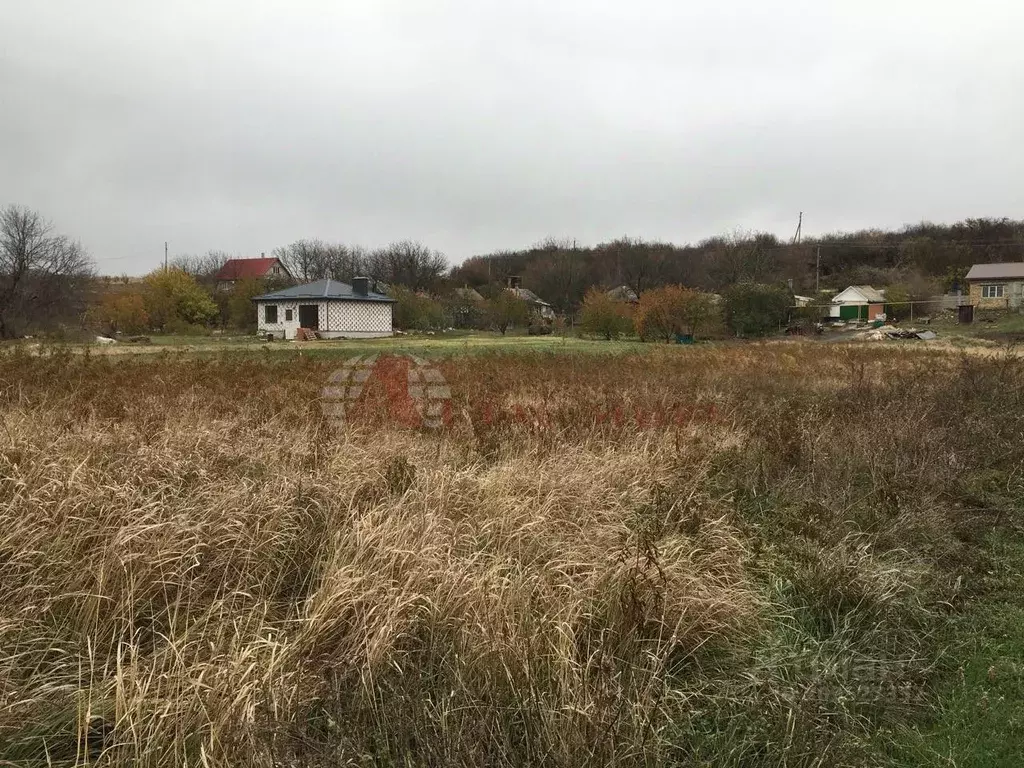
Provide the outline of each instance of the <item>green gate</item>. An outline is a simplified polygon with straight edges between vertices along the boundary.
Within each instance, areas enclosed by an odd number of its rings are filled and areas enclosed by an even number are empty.
[[[840,319],[845,321],[861,319],[866,320],[868,316],[868,305],[840,305]]]

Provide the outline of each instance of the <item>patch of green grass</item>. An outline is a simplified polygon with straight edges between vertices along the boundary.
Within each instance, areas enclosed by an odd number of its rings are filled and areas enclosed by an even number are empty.
[[[893,756],[898,764],[910,766],[1019,766],[1024,758],[1024,600],[1024,542],[1016,535],[994,537],[991,544],[992,564],[986,578],[986,594],[954,621],[950,629],[953,639],[947,660],[948,670],[944,684],[940,687],[933,718],[926,724],[899,734]]]
[[[137,355],[172,352],[201,356],[229,352],[241,352],[280,355],[291,353],[314,357],[328,357],[379,354],[407,354],[428,357],[449,357],[480,353],[575,353],[613,355],[643,352],[674,345],[642,343],[635,339],[611,341],[583,338],[572,335],[533,336],[522,334],[501,334],[486,332],[457,331],[434,335],[405,335],[374,339],[320,340],[314,342],[266,341],[254,336],[210,336],[152,335],[148,345],[124,343],[106,346],[93,344],[74,344],[62,345],[77,351],[88,349],[94,354],[109,355]]]
[[[957,323],[955,316],[943,314],[936,316],[929,325],[925,326],[918,324],[919,327],[926,327],[946,337],[960,337],[973,339],[995,337],[991,340],[1004,340],[997,337],[1005,336],[1010,337],[1024,333],[1024,314],[1013,312],[993,312],[977,311],[974,323],[966,324]]]
[[[304,353],[347,354],[366,354],[381,353],[421,355],[429,357],[441,357],[467,354],[497,352],[529,352],[614,354],[633,353],[658,346],[634,341],[604,341],[585,339],[573,336],[553,336],[502,335],[486,333],[475,333],[470,335],[400,336],[380,339],[321,341],[300,345]],[[275,342],[269,346],[298,346]]]
[[[150,339],[151,344],[162,346],[181,346],[239,344],[259,344],[263,341],[254,335],[245,334],[201,335],[167,334],[142,334]],[[118,342],[122,345],[126,342]]]

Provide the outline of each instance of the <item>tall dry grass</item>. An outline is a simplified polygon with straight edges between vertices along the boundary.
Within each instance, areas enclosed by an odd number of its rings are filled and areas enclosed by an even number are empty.
[[[0,454],[0,760],[19,765],[690,765],[865,765],[882,760],[885,730],[910,721],[927,706],[927,677],[941,655],[933,638],[944,614],[969,593],[981,532],[1013,521],[1021,496],[1021,366],[1011,359],[986,360],[798,344],[655,351],[642,357],[486,356],[440,363],[455,395],[448,426],[438,433],[410,431],[370,408],[340,431],[321,415],[317,396],[334,365],[328,360],[254,358],[117,360],[9,355],[0,360],[3,450]]]

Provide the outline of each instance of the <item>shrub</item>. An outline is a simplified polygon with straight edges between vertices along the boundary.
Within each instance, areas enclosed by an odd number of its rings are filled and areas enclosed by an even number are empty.
[[[445,317],[444,311],[440,304],[427,296],[420,295],[408,289],[400,287],[394,287],[391,292],[391,296],[396,302],[393,306],[394,327],[404,330],[430,330],[444,327]]]
[[[713,298],[708,294],[676,285],[650,290],[642,294],[635,315],[636,330],[641,339],[658,338],[669,342],[675,339],[677,335],[688,334],[695,337],[698,332],[712,323],[717,313]]]
[[[259,296],[272,290],[264,280],[254,279],[248,279],[237,281],[225,298],[226,306],[226,318],[229,325],[240,330],[255,331],[257,327],[257,312],[252,300],[255,296]]]
[[[626,302],[615,299],[599,288],[592,288],[586,295],[580,311],[580,325],[584,332],[602,337],[607,340],[612,340],[627,333],[632,329],[631,308]]]
[[[144,297],[139,292],[109,292],[103,296],[100,303],[89,309],[88,319],[109,335],[113,335],[119,332],[128,333],[137,333],[148,327],[149,315],[146,310]]]
[[[146,276],[143,296],[151,324],[156,327],[168,327],[173,324],[179,327],[183,325],[206,325],[218,315],[218,306],[192,276],[181,270],[172,268],[168,270],[158,270]]]
[[[723,304],[726,325],[738,336],[762,336],[779,331],[786,323],[794,304],[793,295],[788,289],[764,284],[746,283],[733,286],[723,294]]]
[[[517,325],[526,325],[530,320],[530,313],[528,304],[510,291],[499,289],[493,296],[485,302],[485,311],[489,325],[504,335],[510,327]]]
[[[929,281],[919,277],[906,282],[889,285],[885,292],[886,303],[885,310],[889,318],[901,320],[928,315],[935,311],[935,306],[931,299],[935,292],[940,287]]]

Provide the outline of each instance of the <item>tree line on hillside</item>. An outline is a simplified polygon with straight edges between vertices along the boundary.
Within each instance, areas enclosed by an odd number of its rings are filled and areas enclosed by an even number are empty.
[[[443,254],[418,242],[401,241],[375,249],[308,238],[273,250],[298,283],[327,277],[347,282],[357,275],[370,275],[396,297],[396,327],[423,329],[452,326],[504,330],[530,323],[528,306],[509,297],[503,286],[513,274],[563,316],[575,319],[590,292],[628,285],[639,298],[659,288],[723,295],[761,286],[814,296],[817,286],[834,292],[852,284],[872,284],[910,301],[963,285],[963,277],[973,263],[1024,260],[1024,222],[1005,219],[969,219],[952,225],[919,224],[896,231],[869,230],[834,234],[787,244],[768,233],[736,234],[684,246],[624,238],[590,247],[577,247],[574,242],[549,240],[528,249],[475,256],[452,268]],[[96,278],[94,264],[81,244],[58,231],[37,212],[14,205],[0,210],[0,339],[87,323],[110,332],[142,330],[196,331],[216,327],[250,330],[256,325],[251,297],[284,285],[281,281],[240,280],[228,291],[217,290],[214,276],[230,257],[222,252],[177,257],[168,271],[157,270],[140,283]]]
[[[508,273],[521,276],[523,282],[563,313],[579,308],[589,287],[628,285],[638,295],[654,287],[676,284],[715,293],[739,283],[790,284],[796,293],[813,295],[819,286],[834,292],[853,284],[900,285],[916,298],[963,286],[963,277],[973,263],[1024,261],[1024,222],[1005,219],[968,219],[953,225],[918,224],[895,231],[868,230],[803,239],[799,244],[785,243],[772,234],[759,233],[710,238],[690,246],[623,238],[591,247],[576,247],[571,241],[549,240],[523,251],[502,251],[470,258],[451,271],[454,283],[478,287]]]

